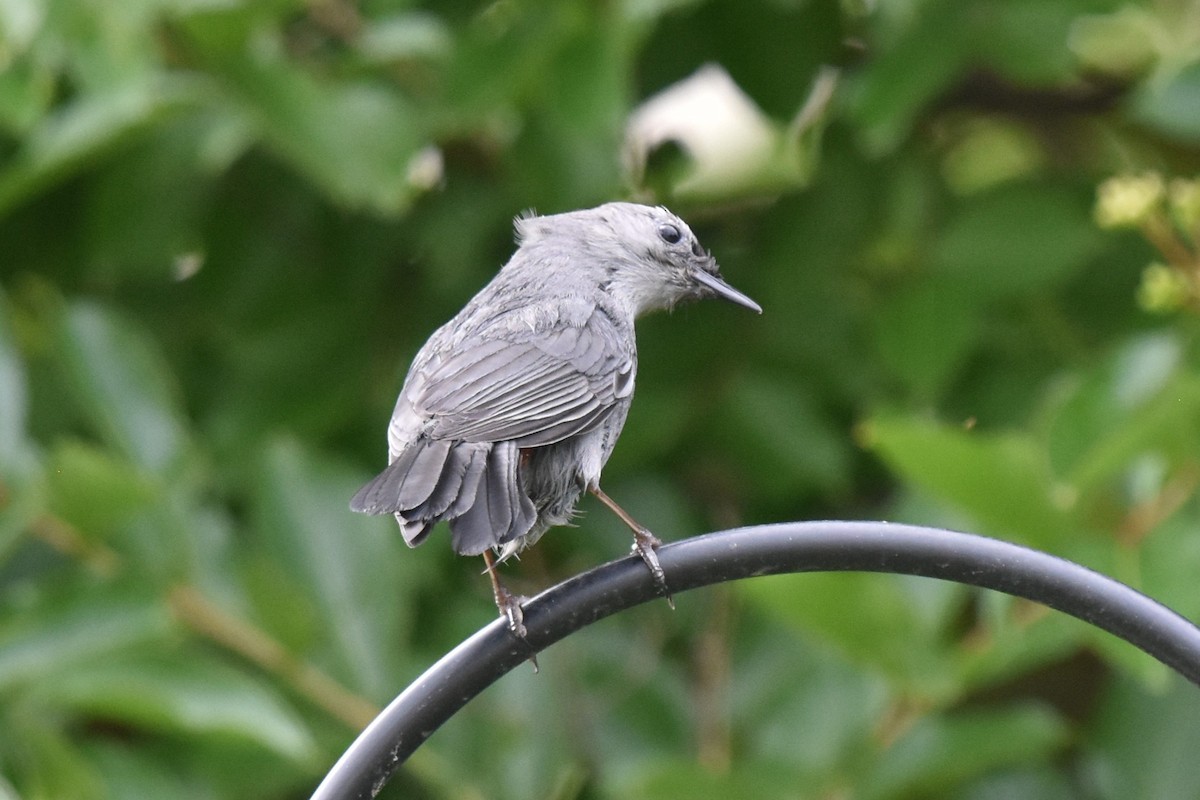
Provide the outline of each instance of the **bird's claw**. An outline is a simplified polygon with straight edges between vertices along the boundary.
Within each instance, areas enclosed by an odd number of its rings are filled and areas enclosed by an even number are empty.
[[[501,617],[507,621],[509,630],[518,638],[524,642],[526,640],[527,630],[523,622],[523,608],[522,603],[529,598],[513,594],[497,583],[495,594],[495,601]],[[529,659],[536,674],[539,670],[536,654],[530,654]]]
[[[529,598],[511,593],[499,580],[496,570],[496,561],[490,552],[484,551],[483,556],[486,564],[486,568],[493,590],[494,600],[501,618],[507,621],[507,625],[511,633],[528,646],[526,639],[527,631],[523,621],[523,603]],[[530,645],[531,654],[529,658],[535,673],[539,671],[535,652]]]
[[[645,528],[639,528],[634,531],[634,544],[631,550],[640,557],[651,571],[654,582],[659,594],[664,596],[672,610],[675,608],[673,597],[667,586],[664,571],[661,566],[656,550],[663,544],[655,535]]]
[[[522,639],[526,638],[527,630],[523,622],[523,612],[522,601],[528,598],[513,594],[500,585],[495,592],[495,601],[501,617],[507,620],[509,628],[513,634]]]

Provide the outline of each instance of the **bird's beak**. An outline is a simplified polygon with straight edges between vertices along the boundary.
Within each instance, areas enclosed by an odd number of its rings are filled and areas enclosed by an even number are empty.
[[[752,310],[761,315],[762,311],[761,306],[749,297],[731,286],[718,276],[703,270],[697,269],[692,274],[695,281],[708,289],[717,296]]]

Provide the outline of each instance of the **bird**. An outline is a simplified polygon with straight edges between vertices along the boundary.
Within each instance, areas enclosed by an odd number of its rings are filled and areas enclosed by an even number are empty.
[[[651,311],[670,310],[679,302],[717,296],[762,314],[761,306],[724,280],[715,261],[683,220],[664,207],[614,201],[593,208],[541,216],[528,212],[514,219],[516,249],[511,258],[456,316],[436,330],[416,354],[406,375],[387,429],[388,466],[360,489],[349,503],[353,512],[394,516],[409,547],[421,545],[439,522],[448,521],[451,548],[459,555],[483,556],[497,608],[513,633],[524,639],[523,598],[508,591],[497,575],[497,565],[535,543],[549,528],[571,523],[578,500],[587,492],[613,511],[634,533],[633,549],[649,567],[660,595],[671,598],[656,551],[662,542],[601,490],[600,479],[630,410],[638,368],[634,321]]]

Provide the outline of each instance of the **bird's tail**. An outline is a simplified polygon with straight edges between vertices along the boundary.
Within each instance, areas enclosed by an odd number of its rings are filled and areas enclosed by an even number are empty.
[[[369,514],[394,513],[407,545],[414,547],[424,541],[436,522],[450,520],[453,549],[460,554],[477,555],[489,549],[514,541],[528,533],[536,521],[536,509],[523,488],[518,474],[519,450],[513,442],[484,443],[440,441],[422,438],[406,447],[387,468],[357,492],[349,505],[352,510]]]
[[[486,468],[478,480],[474,496],[465,510],[451,519],[452,546],[459,554],[474,555],[481,554],[487,549],[504,545],[524,537],[533,527],[537,518],[537,510],[522,486],[518,471],[520,452],[514,441],[493,444],[487,458]]]

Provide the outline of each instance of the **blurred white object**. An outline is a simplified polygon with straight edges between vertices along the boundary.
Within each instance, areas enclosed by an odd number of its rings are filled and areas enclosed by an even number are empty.
[[[652,96],[632,113],[626,127],[624,150],[625,167],[632,186],[643,187],[647,179],[647,165],[653,153],[668,144],[675,144],[689,157],[689,167],[670,188],[673,196],[711,196],[726,197],[777,189],[805,181],[809,159],[801,141],[804,132],[816,129],[836,85],[836,71],[822,69],[807,100],[787,130],[768,117],[719,64],[707,64],[685,79]]]

